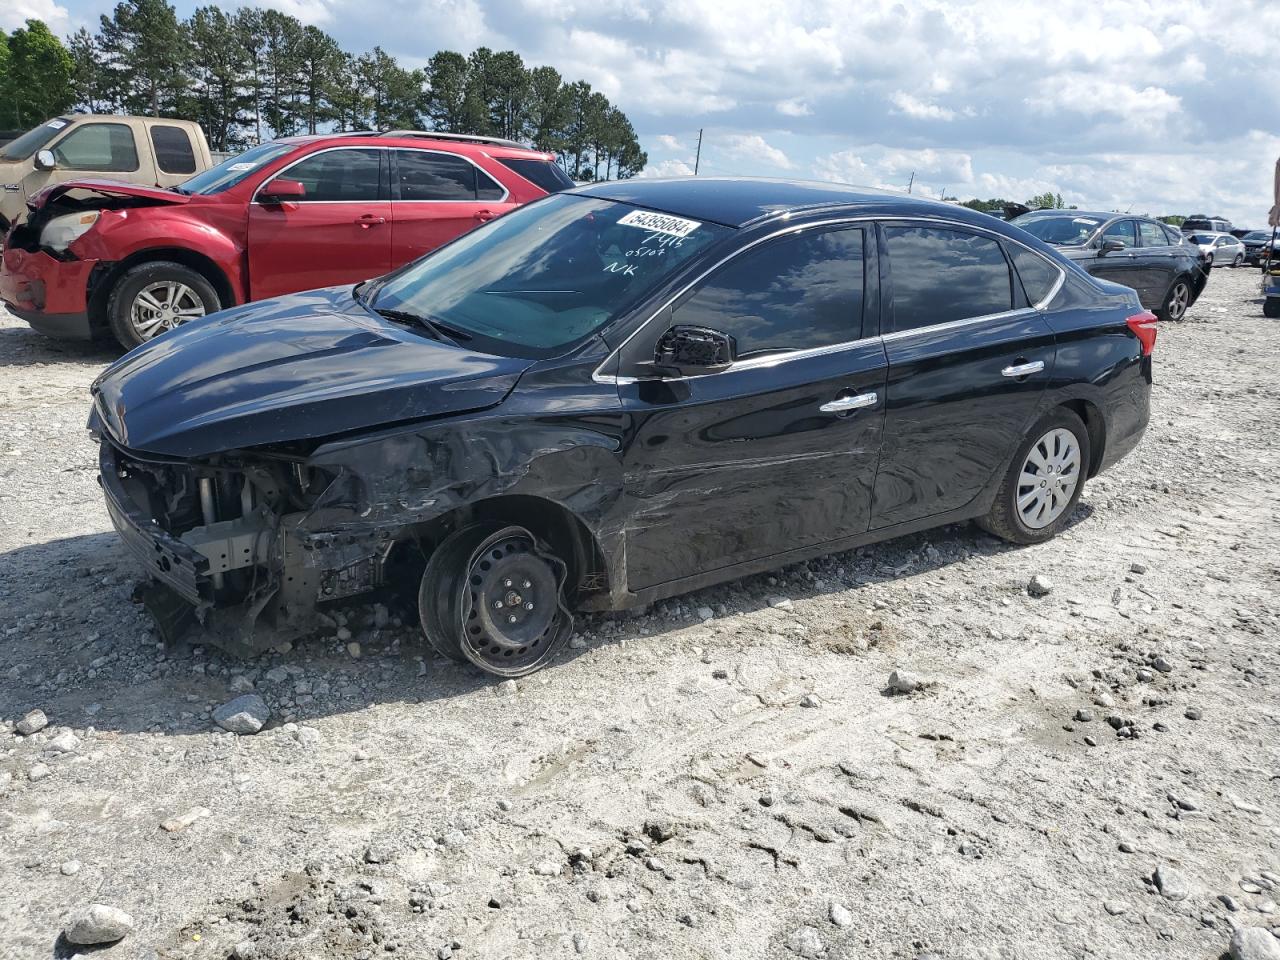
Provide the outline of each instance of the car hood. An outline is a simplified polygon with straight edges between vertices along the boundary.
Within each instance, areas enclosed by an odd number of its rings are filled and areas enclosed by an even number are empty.
[[[386,320],[357,303],[346,286],[296,294],[228,310],[183,326],[133,350],[106,370],[93,385],[94,406],[90,428],[107,430],[118,443],[132,450],[179,457],[201,456],[238,448],[319,438],[416,419],[481,409],[501,403],[532,360],[485,355],[435,340],[424,333]]]
[[[77,179],[54,184],[39,191],[29,200],[29,206],[35,209],[45,206],[74,191],[77,195],[75,199],[85,199],[94,194],[111,197],[131,197],[144,199],[159,204],[185,204],[191,200],[191,196],[162,188],[135,184],[107,179]]]

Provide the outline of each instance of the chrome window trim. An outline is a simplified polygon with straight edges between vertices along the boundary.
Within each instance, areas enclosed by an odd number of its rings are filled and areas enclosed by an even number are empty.
[[[1034,307],[1024,307],[973,317],[943,322],[880,335],[880,339],[885,342],[893,342],[919,335],[923,335],[955,329],[971,325],[1010,318],[1021,315],[1033,314],[1037,312]]]
[[[469,157],[448,151],[416,146],[388,146],[381,149],[409,151],[447,156],[463,160],[473,166],[479,174],[484,176],[501,188],[503,192],[502,197],[498,199],[482,200],[478,199],[466,200],[452,199],[416,200],[392,199],[396,203],[506,203],[510,195],[510,191],[507,186],[499,181],[491,174]]]
[[[592,380],[597,383],[623,385],[638,382],[640,378],[613,375],[602,372],[622,351],[660,315],[690,290],[728,262],[759,245],[775,238],[818,227],[903,221],[913,223],[927,222],[960,228],[992,237],[997,240],[1015,244],[1041,259],[1058,271],[1058,278],[1047,296],[1032,306],[901,331],[896,331],[825,346],[770,354],[737,362],[720,371],[683,377],[663,377],[663,382],[688,380],[720,375],[744,369],[769,368],[785,362],[838,352],[872,341],[891,341],[923,333],[936,332],[1041,310],[1057,296],[1065,282],[1066,272],[1062,267],[1021,241],[985,227],[940,217],[892,215],[881,214],[829,219],[784,227],[757,239],[725,256],[682,287],[659,307],[601,362],[592,373]],[[1017,268],[1010,262],[1011,277]]]

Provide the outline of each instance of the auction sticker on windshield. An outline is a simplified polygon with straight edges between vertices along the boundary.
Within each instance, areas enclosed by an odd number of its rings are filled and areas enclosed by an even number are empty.
[[[627,214],[617,222],[621,225],[633,226],[648,231],[679,237],[686,237],[698,227],[700,222],[669,215],[649,211],[637,210]]]

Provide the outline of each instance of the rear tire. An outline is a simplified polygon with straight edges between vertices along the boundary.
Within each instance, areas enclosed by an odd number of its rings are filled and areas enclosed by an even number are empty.
[[[1161,321],[1177,321],[1183,319],[1192,300],[1192,290],[1190,280],[1185,276],[1178,276],[1172,283],[1161,305],[1155,312]]]
[[[1280,298],[1272,298],[1270,297],[1264,300],[1263,311],[1265,317],[1275,319],[1280,319]]]
[[[1053,538],[1066,526],[1081,496],[1090,467],[1089,437],[1084,423],[1073,411],[1060,407],[1051,411],[1030,430],[1012,458],[988,515],[977,522],[982,528],[1006,541],[1025,545],[1041,543]]]
[[[424,633],[434,649],[454,661],[468,661],[498,677],[521,677],[542,668],[555,656],[572,631],[572,618],[563,601],[568,569],[566,564],[525,528],[501,523],[480,523],[461,528],[442,542],[429,560],[419,589],[419,611]]]
[[[123,347],[131,349],[187,321],[221,309],[220,299],[210,282],[201,274],[181,264],[167,261],[150,261],[131,267],[117,280],[108,299],[107,312],[112,333]]]

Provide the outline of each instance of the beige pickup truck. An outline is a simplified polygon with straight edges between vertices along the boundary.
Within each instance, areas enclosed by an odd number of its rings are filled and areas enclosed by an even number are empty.
[[[167,187],[176,185],[213,165],[204,131],[195,121],[112,115],[74,114],[51,119],[0,148],[0,236],[26,212],[28,199],[45,187],[67,180],[87,177],[103,177],[148,186]]]

